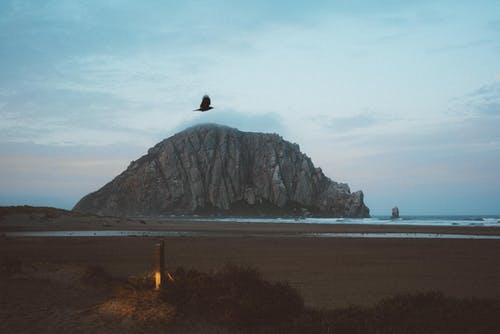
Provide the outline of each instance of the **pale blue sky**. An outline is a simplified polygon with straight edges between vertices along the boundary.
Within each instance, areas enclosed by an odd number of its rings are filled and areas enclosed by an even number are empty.
[[[362,189],[373,214],[389,214],[392,206],[399,205],[402,214],[500,214],[500,1],[328,1],[260,1],[4,1],[0,5],[0,205],[29,204],[71,208],[80,197],[104,185],[157,142],[190,125],[203,122],[216,122],[251,131],[276,132],[298,145],[333,180],[349,183],[352,191]],[[211,95],[215,109],[203,114],[193,112],[205,92]]]

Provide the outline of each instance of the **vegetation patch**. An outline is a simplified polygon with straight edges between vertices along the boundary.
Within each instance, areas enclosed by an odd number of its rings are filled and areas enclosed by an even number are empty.
[[[165,283],[161,291],[154,291],[153,273],[127,281],[114,280],[100,269],[89,267],[83,276],[91,285],[100,286],[106,281],[113,291],[108,299],[97,307],[101,315],[133,320],[137,326],[161,328],[175,332],[216,333],[350,333],[500,333],[500,298],[482,299],[462,299],[448,297],[439,292],[428,292],[400,295],[385,299],[373,306],[354,306],[329,310],[307,309],[300,294],[287,283],[265,281],[257,269],[229,264],[219,270],[207,273],[178,267],[172,274],[173,279]]]
[[[175,317],[175,307],[172,305],[159,299],[158,295],[155,291],[147,290],[138,290],[131,288],[123,288],[115,291],[114,295],[97,308],[102,315],[107,316],[117,317],[121,319],[126,318],[136,321],[140,324],[144,325],[146,324],[150,325],[167,324],[171,322]]]
[[[242,328],[275,325],[290,321],[301,314],[304,310],[304,303],[300,294],[287,283],[279,282],[272,283],[264,280],[259,272],[252,268],[234,265],[227,265],[220,270],[212,273],[205,273],[194,270],[187,271],[179,267],[173,274],[174,280],[166,285],[161,294],[162,299],[176,306],[180,317],[187,319],[200,318],[206,321]]]

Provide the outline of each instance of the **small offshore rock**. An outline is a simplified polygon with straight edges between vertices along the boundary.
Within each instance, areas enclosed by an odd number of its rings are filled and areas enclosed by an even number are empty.
[[[399,211],[398,207],[397,206],[393,208],[392,209],[392,213],[391,217],[392,219],[396,219],[400,218]]]

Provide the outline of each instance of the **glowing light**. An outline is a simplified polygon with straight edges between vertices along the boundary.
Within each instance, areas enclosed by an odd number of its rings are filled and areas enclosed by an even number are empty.
[[[158,270],[156,273],[155,271],[155,286],[156,290],[159,290],[161,286],[161,274]]]

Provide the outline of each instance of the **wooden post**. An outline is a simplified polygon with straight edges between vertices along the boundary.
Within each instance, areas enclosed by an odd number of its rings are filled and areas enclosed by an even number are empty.
[[[155,247],[155,289],[159,291],[161,287],[164,282],[165,260],[164,262],[164,241],[160,241],[162,242],[156,244]]]

